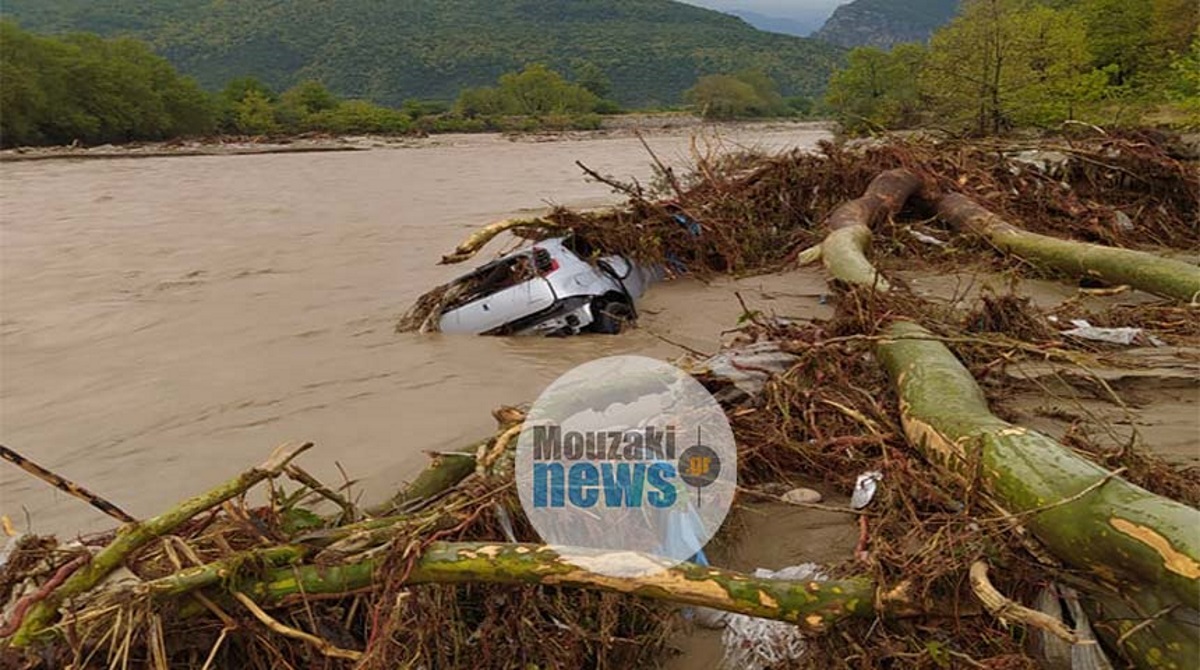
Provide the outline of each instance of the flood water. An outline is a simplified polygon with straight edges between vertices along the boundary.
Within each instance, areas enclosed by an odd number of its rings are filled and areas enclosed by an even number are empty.
[[[425,451],[451,449],[491,433],[490,408],[530,400],[560,373],[597,356],[627,352],[668,358],[683,352],[662,338],[712,351],[718,334],[741,312],[731,291],[682,281],[653,288],[645,303],[641,328],[627,335],[559,340],[394,334],[394,320],[419,294],[465,270],[435,263],[477,225],[518,214],[536,214],[550,204],[593,206],[620,201],[606,186],[583,180],[576,159],[603,174],[650,181],[650,159],[636,138],[625,136],[542,142],[487,136],[443,136],[414,147],[343,153],[32,162],[0,164],[0,442],[108,498],[136,516],[150,516],[259,462],[281,441],[310,440],[317,444],[300,462],[327,482],[338,483],[340,463],[367,502],[380,499],[426,465]],[[112,526],[112,520],[9,465],[0,462],[0,509],[22,530],[71,534]],[[816,128],[723,129],[726,144],[774,149],[811,146],[828,134]],[[677,165],[686,161],[689,135],[665,134],[647,138],[658,156]],[[794,296],[821,289],[818,272],[811,287],[788,285]]]

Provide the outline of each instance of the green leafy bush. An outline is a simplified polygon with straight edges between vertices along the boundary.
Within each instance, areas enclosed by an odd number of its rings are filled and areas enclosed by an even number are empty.
[[[731,119],[743,117],[783,116],[789,114],[789,109],[773,80],[761,70],[745,70],[733,75],[709,75],[700,77],[694,86],[684,93],[685,100],[705,118],[718,119]]]
[[[343,102],[334,108],[318,112],[309,116],[306,121],[306,129],[345,134],[398,134],[410,131],[412,127],[411,119],[407,115],[400,111],[382,107],[362,100],[351,100]]]

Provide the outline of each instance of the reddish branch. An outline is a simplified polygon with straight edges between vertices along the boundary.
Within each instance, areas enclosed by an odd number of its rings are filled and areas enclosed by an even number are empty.
[[[47,597],[73,573],[91,560],[91,555],[86,553],[80,555],[68,563],[60,567],[51,578],[36,592],[25,596],[15,605],[11,619],[0,628],[0,638],[11,636],[19,629],[27,611],[31,606]]]

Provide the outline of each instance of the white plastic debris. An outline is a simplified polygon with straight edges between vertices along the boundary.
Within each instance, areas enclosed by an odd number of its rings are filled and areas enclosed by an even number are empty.
[[[702,367],[707,368],[712,374],[729,380],[741,391],[749,395],[754,395],[761,391],[769,376],[783,373],[793,365],[798,357],[780,349],[778,342],[769,341],[751,344],[722,351],[703,362]]]
[[[873,499],[877,489],[877,482],[883,478],[883,473],[876,471],[868,471],[858,476],[851,499],[851,507],[854,509],[864,509]]]
[[[923,243],[942,247],[946,246],[947,242],[909,226],[905,228],[915,239]]]
[[[1135,227],[1131,218],[1126,214],[1120,210],[1116,210],[1113,215],[1113,225],[1119,230],[1128,232],[1133,230]]]
[[[1049,670],[1112,670],[1113,666],[1098,643],[1087,616],[1080,605],[1077,594],[1073,589],[1052,582],[1040,591],[1035,601],[1036,609],[1066,624],[1073,622],[1072,630],[1080,641],[1073,645],[1035,627],[1030,629],[1034,650]]]
[[[806,644],[800,629],[794,624],[740,614],[731,614],[726,619],[722,640],[725,651],[722,666],[728,670],[764,670],[786,662],[799,660],[803,656]],[[826,578],[817,565],[809,563],[773,571],[760,568],[753,573],[759,578],[789,580],[810,580]]]
[[[1163,342],[1157,338],[1145,336],[1143,329],[1131,327],[1098,327],[1091,325],[1088,321],[1076,319],[1069,322],[1076,327],[1061,334],[1089,340],[1125,345],[1132,345],[1136,343],[1147,342],[1155,346],[1163,346]]]
[[[1070,160],[1069,156],[1061,152],[1040,150],[1035,149],[1011,153],[1008,157],[1013,166],[1009,169],[1011,173],[1019,174],[1021,166],[1031,167],[1045,174],[1054,175],[1062,173]]]
[[[0,550],[0,570],[6,565],[9,559],[16,549],[24,535],[19,533],[6,539],[4,546]]]
[[[785,502],[795,504],[811,504],[820,503],[823,499],[822,494],[814,489],[804,488],[795,488],[784,493],[782,498]]]

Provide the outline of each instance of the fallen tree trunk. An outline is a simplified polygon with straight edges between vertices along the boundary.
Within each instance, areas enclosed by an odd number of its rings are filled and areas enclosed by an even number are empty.
[[[84,594],[98,584],[136,551],[151,541],[166,534],[198,514],[244,493],[261,481],[278,476],[291,461],[302,452],[312,447],[312,443],[286,444],[279,446],[264,463],[234,478],[204,494],[188,499],[170,510],[156,517],[124,526],[118,530],[115,539],[52,592],[30,609],[12,636],[12,645],[19,647],[28,645],[54,618],[60,605],[67,599]]]
[[[893,216],[899,212],[908,198],[921,187],[921,179],[906,169],[894,169],[882,173],[873,179],[862,196],[841,204],[826,218],[827,235],[821,246],[821,257],[827,270],[836,278],[851,284],[874,286],[877,290],[886,291],[890,286],[865,256],[870,244],[872,225],[881,218]]]
[[[952,193],[941,196],[935,202],[938,217],[958,230],[965,230],[985,238],[1003,252],[1021,257],[1034,264],[1079,277],[1093,277],[1114,285],[1126,284],[1140,290],[1189,303],[1200,303],[1200,266],[1162,257],[1144,252],[1056,238],[1026,231],[996,215],[964,195]]]
[[[894,323],[877,346],[877,353],[900,395],[901,420],[908,441],[930,461],[968,483],[982,487],[1011,517],[1011,522],[1023,524],[1065,564],[1086,570],[1111,583],[1131,582],[1155,590],[1166,605],[1194,608],[1200,599],[1200,511],[1132,485],[1044,435],[1004,421],[991,413],[983,394],[968,370],[927,330],[909,321]]]
[[[489,242],[503,232],[522,227],[558,228],[557,224],[542,218],[533,219],[505,219],[482,226],[456,247],[453,252],[442,257],[440,264],[452,264],[462,262],[471,258]]]
[[[674,565],[658,557],[632,552],[595,553],[589,556],[565,556],[555,547],[529,544],[435,542],[423,551],[405,580],[404,584],[455,583],[532,584],[601,590],[791,622],[817,632],[846,617],[872,617],[882,613],[903,613],[909,605],[904,588],[877,594],[874,582],[866,578],[792,581],[760,578],[742,573],[688,563]],[[295,594],[349,593],[381,582],[376,572],[385,559],[381,557],[343,566],[304,566],[275,569],[243,591],[265,605]],[[602,573],[623,569],[646,573],[635,576],[615,577]]]

